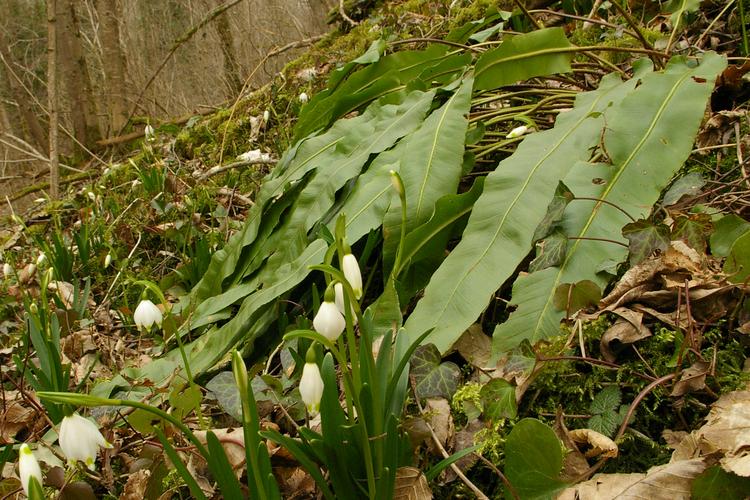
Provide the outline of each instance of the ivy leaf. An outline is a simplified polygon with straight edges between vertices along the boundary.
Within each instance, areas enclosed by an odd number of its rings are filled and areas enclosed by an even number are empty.
[[[527,417],[516,424],[507,438],[505,450],[506,459],[504,472],[520,498],[527,499],[551,499],[568,484],[559,477],[563,461],[563,450],[560,442],[550,427],[538,420]],[[513,498],[510,492],[506,490],[505,498]]]
[[[694,215],[676,217],[671,237],[672,240],[682,240],[694,249],[700,252],[705,252],[707,242],[707,238],[712,229],[711,217],[706,214],[696,214]]]
[[[410,362],[411,366],[411,374],[416,382],[416,394],[418,398],[439,397],[451,398],[457,389],[460,377],[460,370],[456,364],[451,362],[441,363],[440,352],[434,344],[427,344],[417,348]]]
[[[232,371],[225,371],[218,374],[206,384],[206,388],[213,396],[222,410],[226,413],[240,422],[242,421],[242,413],[239,392]]]
[[[684,196],[693,196],[699,193],[706,182],[703,178],[700,173],[695,172],[691,172],[677,179],[667,191],[663,198],[663,206],[670,206],[676,204]]]
[[[495,421],[504,418],[514,419],[517,414],[517,410],[515,392],[515,387],[507,381],[501,378],[497,378],[490,381],[481,388],[480,395],[485,417],[490,420]]]
[[[548,236],[536,243],[536,257],[529,265],[529,272],[535,272],[545,269],[549,267],[558,266],[563,263],[567,249],[568,239],[564,233],[558,229]]]
[[[729,275],[729,281],[733,283],[742,283],[750,277],[750,232],[747,232],[735,241],[724,264],[723,271]]]
[[[622,230],[622,235],[629,240],[629,264],[633,266],[643,261],[657,250],[661,251],[665,251],[669,245],[670,237],[670,232],[668,227],[663,224],[656,224],[642,219],[635,222],[625,225]]]
[[[547,207],[547,211],[544,217],[537,227],[533,237],[533,241],[538,241],[551,234],[554,227],[562,220],[565,209],[570,202],[576,197],[562,181],[560,181],[553,196],[552,200]]]

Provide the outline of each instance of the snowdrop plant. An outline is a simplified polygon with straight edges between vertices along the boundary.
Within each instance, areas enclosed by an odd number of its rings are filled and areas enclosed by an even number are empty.
[[[96,457],[99,448],[112,448],[112,445],[104,438],[96,424],[76,413],[73,413],[64,417],[60,425],[58,437],[59,445],[69,464],[72,464],[79,461],[84,463],[90,470],[94,470]]]
[[[315,360],[315,343],[308,350],[300,382],[300,395],[311,413],[320,398],[321,433],[301,426],[297,440],[274,431],[262,431],[261,435],[287,448],[316,481],[323,496],[328,499],[349,498],[389,499],[393,497],[397,468],[409,465],[410,443],[399,424],[405,401],[408,377],[407,366],[411,355],[427,333],[409,345],[406,336],[397,334],[398,328],[388,330],[378,340],[381,348],[373,356],[373,345],[376,328],[375,312],[391,304],[398,308],[395,288],[389,283],[382,305],[374,304],[362,314],[358,300],[363,296],[359,265],[346,242],[345,221],[342,215],[336,223],[334,247],[328,252],[327,263],[312,268],[324,272],[329,283],[325,298],[327,302],[330,289],[340,290],[337,312],[342,310],[345,320],[344,334],[332,339],[325,336],[314,323],[315,330],[298,330],[286,333],[285,340],[308,339],[322,345],[327,351],[319,368]],[[342,379],[344,391],[344,404],[339,399],[338,373]],[[331,264],[334,255],[338,255],[338,269]],[[341,441],[353,444],[342,448]],[[319,473],[321,468],[328,473],[326,477]],[[355,334],[355,326],[359,331],[359,339]]]
[[[144,331],[149,332],[155,324],[160,328],[161,328],[163,320],[163,315],[160,309],[151,301],[147,299],[142,299],[139,303],[133,315],[134,322],[139,331],[143,332]]]
[[[40,466],[31,449],[28,444],[24,443],[19,447],[19,475],[24,492],[27,497],[34,499],[43,499],[42,482],[42,475]]]
[[[177,417],[154,406],[138,401],[112,399],[62,392],[38,392],[38,396],[41,400],[59,404],[90,407],[103,406],[127,406],[151,413],[176,428],[205,460],[223,498],[244,498],[242,487],[217,436],[210,429],[206,434],[205,444]],[[238,351],[232,353],[232,369],[239,392],[243,418],[243,430],[245,442],[247,485],[251,499],[276,500],[281,498],[272,470],[267,447],[260,439],[260,428],[256,405],[245,364]],[[106,442],[92,422],[74,414],[68,424],[64,420],[60,432],[60,445],[67,457],[88,462],[89,455]],[[165,453],[190,490],[192,497],[198,500],[208,500],[185,463],[160,427],[155,427],[154,432],[164,448]],[[69,442],[70,431],[77,431],[82,443],[74,444]]]

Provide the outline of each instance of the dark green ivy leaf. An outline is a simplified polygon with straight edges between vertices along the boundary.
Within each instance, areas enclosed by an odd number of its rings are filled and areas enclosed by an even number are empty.
[[[451,362],[441,362],[440,352],[434,344],[427,344],[417,348],[410,362],[411,366],[411,375],[415,378],[417,398],[444,397],[450,399],[457,389],[460,377],[460,370],[456,364]]]
[[[668,227],[663,224],[655,224],[646,220],[640,220],[625,225],[622,230],[622,235],[629,240],[629,262],[631,266],[637,265],[658,250],[665,251],[669,245],[670,237],[670,232]]]

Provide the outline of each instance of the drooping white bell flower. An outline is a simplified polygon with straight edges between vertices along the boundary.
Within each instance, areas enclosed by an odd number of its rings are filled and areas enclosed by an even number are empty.
[[[44,252],[40,252],[36,260],[36,265],[39,266],[43,264],[46,260],[46,255]]]
[[[528,126],[524,125],[515,128],[511,130],[509,134],[506,135],[506,138],[509,139],[520,137],[527,133],[530,130]]]
[[[3,275],[6,279],[10,279],[12,276],[14,271],[12,266],[8,263],[7,262],[3,264]]]
[[[311,416],[315,416],[319,412],[321,400],[324,388],[324,384],[318,366],[315,362],[313,357],[312,361],[309,360],[310,356],[308,350],[308,360],[304,366],[301,379],[300,378],[299,388],[302,400]]]
[[[269,110],[265,110],[263,114],[263,120],[264,122],[268,122],[270,118],[270,114]]]
[[[42,486],[42,475],[39,463],[38,462],[28,444],[24,443],[20,446],[19,453],[19,474],[23,489],[27,497],[29,496],[31,478],[35,478],[37,480],[40,487]]]
[[[112,257],[110,253],[108,253],[105,258],[104,263],[104,267],[105,269],[109,267],[111,265],[112,261]]]
[[[147,124],[144,129],[144,134],[147,141],[153,141],[155,138],[155,131],[153,127],[149,124]]]
[[[299,101],[303,104],[307,103],[309,100],[309,96],[304,92],[302,92],[298,97]]]
[[[358,300],[362,297],[363,291],[363,285],[362,278],[358,262],[355,256],[349,252],[344,255],[342,265],[343,269],[342,270],[345,277],[351,286],[353,290],[356,299]]]
[[[99,430],[95,423],[83,417],[76,413],[72,415],[64,417],[60,426],[58,439],[62,451],[66,457],[69,464],[81,460],[91,470],[95,470],[95,459],[99,448],[112,448],[112,444],[108,443]]]
[[[334,286],[335,296],[335,302],[336,306],[345,318],[345,312],[344,291],[343,286],[340,282],[336,282]],[[351,315],[354,325],[357,325],[358,320],[354,306],[350,304]]]
[[[332,342],[336,341],[346,327],[346,322],[344,317],[338,308],[335,303],[335,292],[333,287],[329,286],[325,292],[324,301],[321,305],[316,315],[313,320],[313,326],[316,331]]]
[[[133,316],[136,327],[142,331],[144,330],[149,331],[155,323],[159,328],[162,325],[163,317],[161,310],[152,302],[147,299],[143,299],[138,305]]]

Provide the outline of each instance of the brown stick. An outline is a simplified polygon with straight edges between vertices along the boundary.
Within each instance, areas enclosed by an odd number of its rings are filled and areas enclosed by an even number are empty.
[[[47,0],[48,55],[47,80],[49,120],[49,150],[50,186],[50,196],[53,201],[59,199],[59,188],[60,184],[59,177],[58,130],[58,110],[57,81],[56,77],[57,65],[56,20],[56,0]]]

